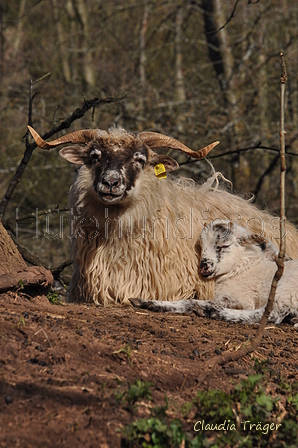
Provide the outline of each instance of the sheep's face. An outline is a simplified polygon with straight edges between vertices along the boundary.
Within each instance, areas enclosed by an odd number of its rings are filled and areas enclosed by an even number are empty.
[[[239,269],[254,262],[254,260],[267,259],[274,261],[278,253],[278,249],[270,242],[269,242],[261,235],[252,234],[247,230],[235,223],[229,221],[219,220],[215,220],[213,223],[203,228],[200,239],[196,247],[197,254],[200,254],[200,264],[199,271],[201,276],[205,278],[212,278],[227,274],[235,275]]]
[[[206,226],[202,231],[200,240],[201,254],[201,258],[199,271],[201,276],[205,278],[213,278],[228,273],[232,268],[235,262],[235,249],[237,244],[237,240],[231,230],[232,223],[221,223],[219,224],[214,224]],[[232,252],[233,247],[233,254]]]
[[[119,145],[115,145],[111,148],[107,148],[97,142],[92,142],[89,149],[89,158],[88,165],[92,172],[93,184],[93,188],[103,203],[111,204],[115,204],[121,201],[130,191],[135,185],[136,181],[147,164],[149,154],[147,148],[141,144],[123,148]]]
[[[60,155],[72,163],[83,164],[90,170],[92,179],[92,188],[97,194],[102,203],[111,205],[120,203],[128,196],[135,186],[137,180],[148,167],[153,170],[152,165],[163,162],[169,172],[177,168],[177,162],[169,157],[156,154],[147,147],[138,135],[130,134],[123,130],[116,130],[113,134],[102,131],[97,138],[92,141],[85,147],[68,147],[61,150]]]

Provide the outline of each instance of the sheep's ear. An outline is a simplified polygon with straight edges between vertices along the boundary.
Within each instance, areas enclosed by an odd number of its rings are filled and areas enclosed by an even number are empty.
[[[238,238],[239,245],[246,246],[252,245],[259,246],[262,251],[268,259],[272,261],[276,261],[277,257],[278,257],[279,251],[278,247],[271,242],[262,236],[254,234],[253,235],[245,236]],[[286,254],[284,260],[287,261],[293,260],[287,255]]]
[[[178,162],[170,157],[165,155],[154,154],[150,159],[150,165],[154,166],[161,163],[165,166],[166,173],[167,172],[175,171],[179,166]]]
[[[233,233],[234,223],[231,221],[224,221],[215,219],[211,224],[212,228],[212,231],[214,231],[218,233],[221,240],[222,241],[229,239],[231,237],[231,233]]]
[[[252,235],[246,235],[242,236],[237,239],[239,244],[243,246],[253,245],[257,245],[260,246],[263,251],[266,249],[268,241],[262,236],[254,234],[250,234]]]
[[[79,164],[81,165],[84,164],[89,160],[88,153],[86,150],[86,147],[78,146],[70,146],[65,148],[64,148],[59,151],[59,155],[70,163]]]
[[[277,256],[278,256],[278,248],[271,242],[266,239],[262,236],[254,234],[248,236],[244,236],[238,239],[238,242],[243,246],[259,246],[259,247],[268,259],[275,261]]]
[[[230,233],[234,225],[235,224],[231,221],[224,221],[216,219],[212,221],[212,229],[223,233]]]

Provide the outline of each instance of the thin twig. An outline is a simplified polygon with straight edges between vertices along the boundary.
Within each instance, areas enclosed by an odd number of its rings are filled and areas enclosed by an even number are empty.
[[[280,82],[281,90],[280,125],[280,244],[279,253],[276,262],[277,266],[277,270],[272,281],[269,297],[265,310],[254,338],[249,345],[244,346],[236,352],[226,352],[219,356],[210,359],[204,362],[201,366],[203,372],[203,376],[206,375],[207,368],[213,367],[216,365],[221,365],[231,361],[237,360],[247,355],[256,350],[261,341],[270,314],[273,308],[277,285],[283,274],[284,267],[285,245],[285,174],[286,170],[285,157],[285,140],[284,117],[285,93],[285,86],[287,79],[285,62],[283,53],[281,53],[282,70],[282,74]]]
[[[242,153],[260,149],[280,154],[280,149],[266,146],[259,144],[258,145],[246,148],[241,148],[230,151],[228,151],[218,154],[211,154],[213,153],[208,154],[208,159],[215,159],[223,157]],[[193,164],[201,161],[195,160],[189,157],[185,162],[178,163],[180,167],[181,166],[189,164]],[[298,153],[287,150],[285,155],[296,157],[298,157]]]
[[[55,279],[58,279],[61,273],[65,268],[69,266],[73,263],[71,259],[68,259],[57,266],[52,268],[51,269],[52,274]]]
[[[51,74],[49,71],[48,73],[44,75],[40,78],[34,81],[32,81],[32,86],[33,86],[39,82],[43,81],[45,79],[51,75]]]
[[[60,209],[58,205],[56,208],[50,208],[41,210],[23,215],[23,216],[15,218],[15,221],[18,222],[30,219],[35,219],[44,215],[54,214],[58,214],[62,212],[69,212],[69,208],[64,208]],[[8,220],[11,224],[14,220],[9,219],[11,220]]]
[[[207,32],[206,34],[215,34],[226,27],[226,26],[233,18],[238,4],[239,0],[236,0],[236,1],[233,8],[232,12],[230,16],[224,24],[218,28],[218,29]]]

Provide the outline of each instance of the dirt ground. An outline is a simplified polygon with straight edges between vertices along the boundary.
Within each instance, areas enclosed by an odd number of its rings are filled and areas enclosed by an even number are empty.
[[[0,447],[92,447],[113,448],[120,447],[121,428],[131,422],[132,414],[116,401],[115,395],[121,386],[133,383],[135,379],[153,383],[153,397],[156,404],[164,404],[165,394],[174,402],[183,403],[191,400],[198,389],[220,388],[227,391],[236,382],[252,373],[253,362],[252,356],[213,370],[202,383],[200,379],[200,362],[225,350],[236,350],[255,333],[255,326],[230,324],[190,315],[175,315],[136,311],[130,307],[99,308],[94,306],[70,305],[51,305],[45,296],[31,298],[13,293],[0,295]],[[276,326],[268,325],[263,342],[254,356],[260,360],[268,359],[278,375],[290,382],[298,378],[298,331],[287,325]]]

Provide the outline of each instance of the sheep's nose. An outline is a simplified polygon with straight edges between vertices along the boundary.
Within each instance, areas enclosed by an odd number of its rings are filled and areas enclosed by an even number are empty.
[[[200,273],[204,276],[210,275],[211,272],[213,267],[213,262],[206,260],[208,259],[202,258],[200,264]]]
[[[102,184],[106,187],[110,188],[117,187],[121,184],[122,180],[122,178],[120,174],[116,171],[110,171],[105,174],[102,179]]]
[[[200,269],[204,269],[208,267],[209,264],[210,266],[210,262],[208,263],[207,259],[203,258],[204,259],[201,259],[200,265]]]

